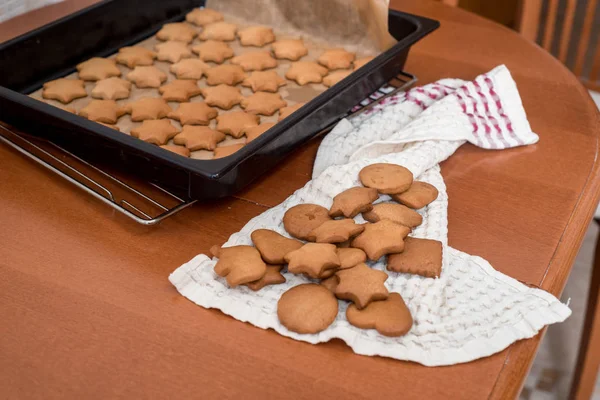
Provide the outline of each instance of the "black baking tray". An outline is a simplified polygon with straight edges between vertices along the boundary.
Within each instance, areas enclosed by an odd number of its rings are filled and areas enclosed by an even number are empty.
[[[204,6],[205,0],[106,0],[0,45],[0,120],[28,133],[45,138],[84,158],[142,176],[189,198],[200,199],[213,199],[233,194],[270,169],[295,149],[346,115],[351,108],[380,87],[402,70],[411,46],[439,26],[437,21],[393,10],[389,11],[389,31],[398,41],[394,46],[342,81],[313,99],[300,109],[231,156],[213,160],[196,160],[183,157],[29,97],[30,93],[40,88],[46,82],[75,72],[75,65],[94,56],[104,57],[116,53],[120,47],[134,44],[156,33],[164,23],[182,20],[192,8]]]

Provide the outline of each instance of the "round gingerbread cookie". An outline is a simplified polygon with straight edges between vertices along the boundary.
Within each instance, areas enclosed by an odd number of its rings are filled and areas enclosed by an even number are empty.
[[[284,293],[278,301],[277,313],[280,323],[291,331],[303,334],[313,334],[322,331],[332,324],[336,317],[338,312],[338,302],[332,292],[325,287],[317,284],[302,284],[292,288]]]
[[[413,174],[406,168],[396,164],[382,163],[376,163],[364,167],[359,173],[359,178],[364,186],[377,189],[379,193],[386,194],[394,194],[401,193],[409,189],[413,181]]]
[[[294,237],[304,240],[308,240],[308,236],[312,230],[318,227],[323,223],[330,220],[329,211],[324,207],[314,204],[299,204],[287,210],[283,218],[283,223],[287,232]]]

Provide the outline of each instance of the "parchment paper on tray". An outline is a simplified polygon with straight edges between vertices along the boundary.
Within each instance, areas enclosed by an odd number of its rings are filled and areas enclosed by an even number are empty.
[[[349,51],[360,52],[370,55],[376,55],[381,51],[386,50],[396,42],[388,31],[388,14],[389,0],[257,0],[253,1],[239,0],[207,0],[207,7],[215,9],[234,18],[240,19],[247,23],[252,22],[270,26],[277,30],[293,35],[307,37],[313,40],[344,48]]]

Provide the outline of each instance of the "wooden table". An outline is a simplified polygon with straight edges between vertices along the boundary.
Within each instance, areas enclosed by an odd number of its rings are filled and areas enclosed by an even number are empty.
[[[250,218],[279,203],[308,180],[318,143],[314,142],[294,154],[275,171],[235,197],[193,207],[153,228],[138,226],[5,146],[0,146],[0,244],[0,397],[13,398],[284,398],[386,398],[509,399],[518,395],[542,335],[520,342],[491,357],[452,367],[428,368],[413,363],[355,355],[340,340],[312,346],[237,321],[217,311],[199,308],[178,294],[166,278],[178,266],[241,228]],[[599,196],[598,152],[599,114],[586,92],[571,73],[547,53],[510,30],[463,11],[432,2],[392,0],[393,7],[441,20],[442,28],[418,44],[410,54],[406,69],[426,83],[444,77],[471,79],[501,63],[507,64],[518,83],[533,129],[542,137],[538,145],[497,152],[465,146],[441,166],[449,194],[449,245],[487,259],[497,270],[559,296],[564,286]],[[0,25],[1,41],[94,1],[82,0],[64,3]]]

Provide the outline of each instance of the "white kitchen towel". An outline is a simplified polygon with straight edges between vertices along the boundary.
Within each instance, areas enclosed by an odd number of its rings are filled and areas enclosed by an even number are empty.
[[[432,183],[440,192],[438,199],[420,211],[424,222],[412,232],[412,236],[440,240],[444,245],[443,272],[438,279],[385,271],[385,257],[369,265],[388,273],[387,289],[402,294],[414,318],[414,325],[407,335],[397,338],[384,337],[373,330],[362,330],[349,325],[345,317],[347,303],[341,301],[338,316],[331,326],[319,334],[305,335],[291,332],[280,324],[276,314],[277,302],[283,292],[296,285],[312,280],[285,272],[287,282],[254,292],[246,287],[230,288],[213,270],[216,260],[200,254],[173,272],[169,278],[180,293],[200,306],[219,309],[226,314],[264,329],[271,328],[283,335],[311,343],[325,342],[333,338],[341,338],[358,354],[377,355],[418,362],[430,366],[447,365],[470,361],[500,351],[519,339],[532,337],[545,325],[562,321],[571,314],[568,307],[546,292],[528,287],[494,269],[483,259],[463,253],[447,246],[447,193],[438,165],[466,141],[484,148],[498,149],[534,143],[539,139],[529,127],[516,86],[507,69],[502,65],[472,82],[444,80],[387,99],[369,112],[342,122],[323,140],[315,162],[313,179],[283,202],[249,221],[242,230],[232,235],[224,246],[251,244],[250,233],[256,229],[269,228],[287,236],[282,224],[284,211],[297,204],[314,203],[329,208],[335,195],[348,188],[359,185],[358,172],[366,165],[381,162],[395,163],[408,167],[417,179]],[[383,196],[377,201],[384,201],[390,198]],[[357,222],[365,221],[358,215]]]

